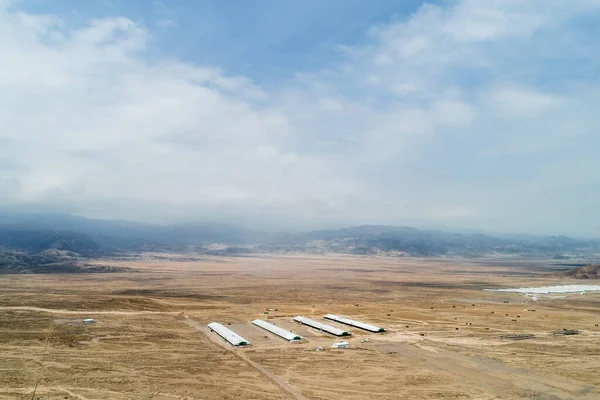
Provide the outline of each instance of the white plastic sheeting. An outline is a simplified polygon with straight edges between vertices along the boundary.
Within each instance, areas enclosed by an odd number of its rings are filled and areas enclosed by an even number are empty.
[[[496,289],[484,289],[484,291],[497,292],[506,292],[519,293],[530,294],[528,293],[537,294],[545,294],[558,293],[562,294],[569,293],[574,293],[593,292],[600,291],[600,285],[559,285],[557,286],[531,287],[527,288],[518,288]]]
[[[293,320],[312,327],[326,332],[338,336],[349,336],[350,333],[334,327],[300,316],[295,316]]]
[[[258,326],[285,339],[292,342],[295,341],[299,341],[303,339],[301,336],[265,321],[259,319],[252,321],[253,324]]]
[[[221,324],[216,322],[213,322],[207,325],[211,330],[217,333],[231,344],[235,346],[247,346],[251,344],[250,342]]]
[[[385,332],[385,329],[377,326],[353,320],[348,318],[335,315],[331,314],[328,314],[323,317],[331,320],[341,323],[369,331],[374,332]]]

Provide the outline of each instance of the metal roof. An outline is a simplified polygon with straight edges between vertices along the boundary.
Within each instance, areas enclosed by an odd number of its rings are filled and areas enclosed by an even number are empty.
[[[286,330],[268,322],[261,320],[256,320],[252,321],[253,324],[258,326],[285,339],[289,341],[299,341],[303,339],[302,337],[290,331]]]
[[[377,326],[353,320],[348,318],[335,315],[331,314],[328,314],[323,317],[328,319],[345,324],[355,327],[373,332],[385,332],[385,329]]]
[[[338,336],[349,336],[350,333],[334,327],[300,316],[295,316],[293,320],[312,327],[329,333]]]
[[[221,324],[216,322],[213,322],[207,325],[211,330],[217,333],[231,344],[235,346],[246,346],[251,344],[250,342]]]

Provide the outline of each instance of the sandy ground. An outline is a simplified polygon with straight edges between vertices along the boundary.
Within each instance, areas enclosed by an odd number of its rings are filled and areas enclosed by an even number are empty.
[[[102,260],[98,263],[132,267],[136,272],[76,275],[0,275],[0,399],[323,399],[600,399],[600,294],[549,296],[536,302],[521,294],[482,292],[484,288],[524,287],[573,283],[599,284],[593,281],[582,282],[536,277],[549,263],[534,260],[502,259],[470,260],[332,256],[268,256],[240,258],[215,258],[149,254],[117,260]],[[295,315],[303,315],[352,332],[349,349],[329,349],[338,338],[291,321]],[[221,322],[253,343],[249,348],[235,348],[205,327],[211,321]],[[389,331],[378,335],[322,319],[329,312],[385,327]],[[290,343],[248,322],[259,317],[306,337],[302,343]],[[518,341],[499,338],[510,334],[535,334],[533,338]],[[561,329],[580,329],[580,335],[568,336],[551,334]],[[97,324],[82,325],[83,318],[96,318]]]

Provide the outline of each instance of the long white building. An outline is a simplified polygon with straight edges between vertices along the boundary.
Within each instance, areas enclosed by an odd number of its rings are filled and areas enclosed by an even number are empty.
[[[217,333],[231,344],[235,346],[248,346],[252,343],[221,324],[216,322],[213,322],[207,325],[211,330]]]
[[[351,334],[338,328],[331,326],[300,316],[297,316],[292,319],[295,321],[312,327],[328,333],[332,334],[336,336],[350,336]]]
[[[355,327],[372,332],[385,332],[385,329],[377,326],[353,320],[348,318],[335,315],[331,314],[328,314],[323,317],[330,320],[331,320],[351,326]]]
[[[262,328],[291,342],[295,342],[303,340],[301,336],[265,321],[259,319],[252,321],[253,324]]]
[[[600,285],[581,285],[576,284],[572,285],[545,286],[541,287],[518,288],[496,289],[483,289],[484,291],[495,292],[511,292],[527,294],[551,294],[556,293],[560,294],[575,293],[596,292],[600,291]]]

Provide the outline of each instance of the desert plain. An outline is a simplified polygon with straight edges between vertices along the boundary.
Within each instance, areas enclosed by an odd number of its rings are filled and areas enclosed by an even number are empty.
[[[473,259],[389,257],[331,255],[267,255],[247,257],[215,257],[149,253],[94,262],[129,269],[121,272],[85,274],[28,274],[0,275],[0,399],[152,399],[156,400],[269,399],[353,400],[371,399],[600,399],[600,293],[542,296],[538,301],[520,294],[482,291],[488,289],[599,282],[566,280],[545,276],[549,261],[503,257]],[[291,321],[297,314],[350,330],[349,349],[330,349],[331,345],[341,339]],[[214,321],[222,323],[252,342],[248,348],[233,347],[205,326]],[[307,340],[292,344],[249,323],[257,317],[295,332]],[[386,333],[370,333],[322,319],[329,312],[384,327]],[[563,329],[579,329],[578,335],[552,334]],[[84,318],[95,318],[96,324],[83,325]],[[507,338],[514,335],[532,335],[520,340]]]

